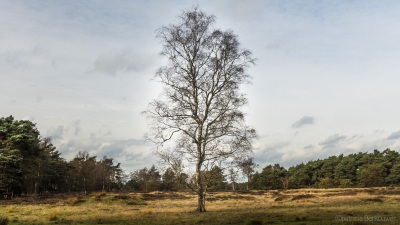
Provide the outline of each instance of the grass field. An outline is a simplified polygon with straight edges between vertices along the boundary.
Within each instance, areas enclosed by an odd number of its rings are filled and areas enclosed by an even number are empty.
[[[308,189],[272,191],[228,192],[208,193],[206,205],[208,212],[204,213],[193,212],[196,208],[196,196],[190,193],[176,192],[126,193],[96,193],[88,196],[70,195],[40,196],[32,196],[0,201],[0,218],[7,217],[10,225],[35,224],[159,224],[247,224],[251,225],[266,224],[383,224],[400,224],[400,188],[378,188],[362,189],[355,188],[351,189]]]

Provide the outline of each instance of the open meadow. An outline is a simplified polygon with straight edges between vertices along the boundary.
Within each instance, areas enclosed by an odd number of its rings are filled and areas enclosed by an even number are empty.
[[[196,208],[196,196],[190,193],[176,192],[126,193],[96,193],[86,196],[79,195],[29,196],[0,201],[0,212],[1,218],[8,218],[10,225],[35,224],[155,224],[278,224],[400,224],[400,188],[351,188],[347,189],[307,189],[272,191],[229,192],[208,193],[206,205],[208,211],[204,213],[194,212]]]

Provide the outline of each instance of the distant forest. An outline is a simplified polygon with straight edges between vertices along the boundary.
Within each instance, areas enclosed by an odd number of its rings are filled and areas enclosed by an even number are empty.
[[[78,152],[74,158],[70,161],[65,160],[52,144],[50,138],[42,138],[34,123],[28,120],[15,120],[13,116],[0,118],[0,192],[11,193],[15,195],[72,192],[88,193],[92,192],[122,190],[143,191],[169,191],[190,190],[191,185],[194,186],[194,178],[184,172],[182,161],[177,161],[161,172],[154,165],[148,168],[143,168],[127,174],[121,169],[121,164],[106,156],[99,159],[95,156],[91,156],[86,152]],[[246,159],[229,168],[212,167],[203,173],[204,184],[209,191],[254,189],[263,190],[314,187],[320,188],[355,187],[400,186],[400,154],[396,151],[387,149],[381,152],[375,149],[372,153],[361,153],[346,155],[332,156],[326,159],[321,159],[300,164],[286,169],[278,164],[265,166],[261,172],[255,172],[256,165],[252,159]],[[236,183],[240,174],[244,175],[248,182]]]

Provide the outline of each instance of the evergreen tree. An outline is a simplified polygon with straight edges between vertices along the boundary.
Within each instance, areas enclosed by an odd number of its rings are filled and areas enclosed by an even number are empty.
[[[385,167],[381,164],[373,163],[361,172],[360,179],[361,184],[366,187],[377,187],[384,186],[387,175],[385,171]]]

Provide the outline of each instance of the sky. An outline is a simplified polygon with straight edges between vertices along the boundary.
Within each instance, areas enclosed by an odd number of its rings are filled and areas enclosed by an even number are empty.
[[[259,0],[247,1],[233,0],[173,1],[151,0],[147,1],[69,0],[54,1],[50,0],[0,0],[0,118],[12,115],[18,120],[26,119],[34,122],[43,137],[52,136],[53,143],[65,159],[70,160],[80,151],[88,151],[90,155],[100,158],[107,156],[118,162],[127,173],[159,162],[154,153],[156,147],[142,138],[147,131],[147,121],[141,113],[152,99],[160,95],[162,87],[152,79],[157,69],[167,61],[159,53],[162,49],[162,43],[155,37],[157,28],[178,22],[177,16],[184,10],[197,6],[205,12],[216,16],[216,28],[231,30],[237,35],[242,47],[251,50],[257,61],[248,71],[252,78],[252,84],[243,86],[242,90],[247,96],[249,103],[245,108],[247,124],[255,128],[259,136],[253,147],[255,160],[262,168],[268,164],[278,163],[286,167],[335,155],[387,149],[400,150],[400,28],[400,1],[394,0],[373,1],[369,0],[304,0],[300,1],[276,0]]]

